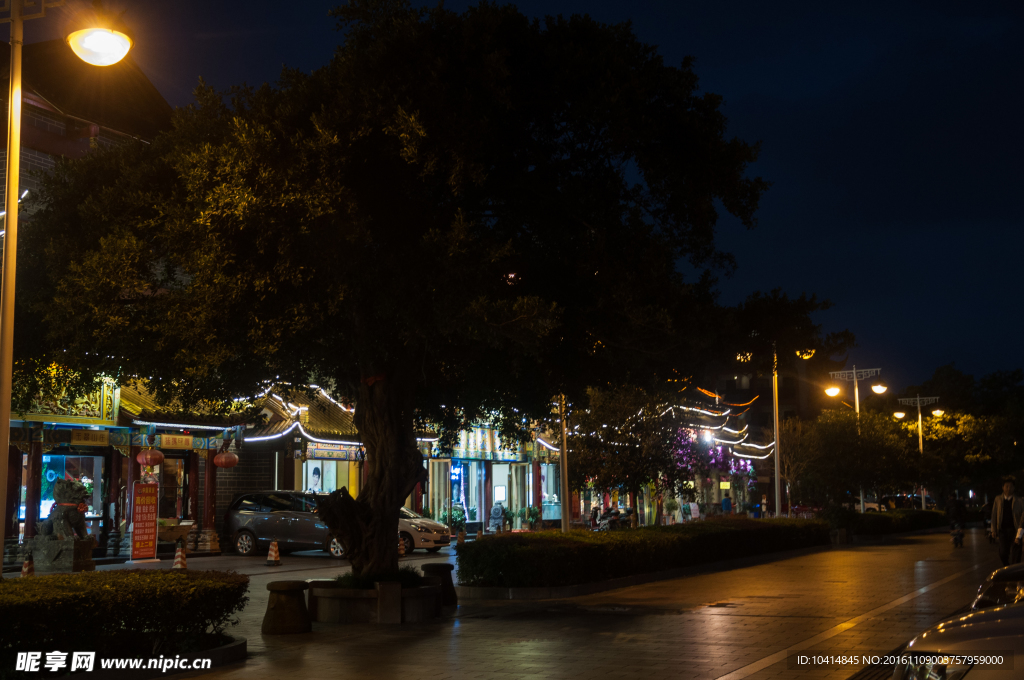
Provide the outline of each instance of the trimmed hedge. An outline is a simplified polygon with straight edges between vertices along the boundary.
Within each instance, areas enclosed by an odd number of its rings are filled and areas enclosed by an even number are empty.
[[[230,572],[209,571],[113,570],[39,576],[30,578],[4,579],[0,585],[0,660],[6,669],[14,668],[14,653],[27,650],[94,651],[116,656],[183,653],[197,651],[207,646],[212,635],[220,639],[222,630],[247,603],[248,576]]]
[[[912,531],[948,526],[949,522],[944,513],[932,510],[915,510],[904,509],[886,512],[874,512],[858,514],[855,521],[853,530],[856,535],[879,535]]]
[[[457,566],[459,583],[463,585],[498,587],[555,587],[600,581],[639,574],[655,572],[721,560],[826,544],[830,542],[828,523],[819,520],[722,518],[676,525],[606,532],[576,530],[566,534],[555,532],[501,534],[457,547]]]

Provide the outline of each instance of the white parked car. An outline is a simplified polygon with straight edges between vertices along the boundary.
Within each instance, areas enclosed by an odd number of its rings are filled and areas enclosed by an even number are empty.
[[[437,552],[443,547],[449,545],[451,539],[449,527],[433,520],[428,519],[404,507],[400,509],[399,526],[399,538],[404,544],[404,553],[409,554],[414,550],[422,548],[430,552]]]

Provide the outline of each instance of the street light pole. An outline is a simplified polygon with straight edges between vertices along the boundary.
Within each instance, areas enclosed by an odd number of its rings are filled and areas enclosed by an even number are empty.
[[[560,398],[560,414],[562,447],[560,459],[561,487],[562,498],[561,509],[561,532],[566,534],[569,530],[569,515],[570,507],[567,451],[566,408],[566,400],[563,393]]]
[[[11,37],[8,137],[6,167],[6,208],[2,272],[0,276],[0,452],[4,456],[0,461],[0,518],[3,522],[3,531],[0,537],[6,536],[7,523],[16,519],[6,517],[7,502],[8,468],[13,362],[13,334],[17,245],[21,123],[22,115],[22,69],[23,21],[20,1],[12,0],[10,13]]]
[[[923,427],[922,406],[936,403],[940,397],[922,397],[918,394],[915,398],[900,398],[899,403],[906,405],[916,405],[918,414],[919,453],[923,458]],[[927,509],[925,488],[922,484],[921,491],[921,495],[922,509]]]
[[[777,350],[773,345],[773,409],[774,431],[774,451],[775,483],[774,488],[776,517],[782,517],[781,506],[780,460],[779,416],[778,383],[778,359]]]
[[[860,425],[859,394],[859,381],[881,374],[881,368],[863,369],[858,371],[855,364],[850,371],[842,371],[830,372],[830,376],[834,380],[853,381],[856,419],[858,438],[861,434]],[[863,515],[865,511],[865,502],[863,485],[860,488],[860,511]],[[880,393],[885,391],[884,387],[879,385]]]
[[[25,20],[45,17],[47,9],[64,5],[65,0],[35,0],[27,4],[37,11],[27,15],[23,12],[27,0],[5,0],[3,10],[9,10],[9,17],[0,18],[0,23],[10,23],[10,69],[7,155],[6,159],[5,228],[0,234],[4,238],[2,268],[0,275],[0,528],[0,536],[6,535],[7,521],[15,522],[17,517],[7,518],[7,487],[12,385],[13,379],[13,337],[14,333],[16,266],[20,187],[20,165],[22,114],[22,57]],[[97,3],[96,8],[81,14],[68,24],[73,29],[66,39],[73,52],[85,62],[98,66],[115,64],[125,56],[132,46],[132,40],[118,19],[104,14]]]

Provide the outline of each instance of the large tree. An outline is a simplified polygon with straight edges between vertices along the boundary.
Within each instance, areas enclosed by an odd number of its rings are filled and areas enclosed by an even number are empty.
[[[581,401],[589,384],[659,382],[673,370],[692,374],[709,340],[688,327],[714,305],[707,276],[685,280],[678,265],[684,260],[701,272],[730,262],[715,244],[716,222],[723,207],[750,227],[765,182],[744,176],[757,148],[727,136],[718,96],[701,92],[689,60],[672,67],[625,25],[606,26],[582,16],[530,20],[512,7],[482,4],[459,14],[442,8],[416,9],[399,0],[355,0],[335,12],[345,36],[330,64],[310,74],[287,71],[278,86],[236,90],[229,99],[200,86],[196,104],[177,113],[174,130],[152,144],[103,150],[80,162],[62,163],[41,192],[40,208],[24,238],[33,297],[18,307],[26,329],[18,349],[39,366],[57,357],[85,376],[105,372],[139,377],[166,400],[222,399],[255,393],[265,381],[317,382],[356,403],[355,422],[366,450],[367,480],[356,500],[342,490],[332,496],[327,514],[357,572],[376,573],[397,567],[397,511],[424,472],[414,433],[419,420],[440,426],[442,447],[451,446],[467,423],[482,416],[497,423],[507,440],[525,436],[530,419],[548,416],[553,394]]]

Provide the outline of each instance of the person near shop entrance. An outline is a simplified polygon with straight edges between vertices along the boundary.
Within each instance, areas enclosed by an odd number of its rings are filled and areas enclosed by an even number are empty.
[[[722,510],[723,514],[732,514],[732,502],[728,492],[726,492],[721,502],[722,506]]]
[[[1013,481],[1006,481],[1003,485],[1003,493],[993,503],[991,527],[992,535],[997,538],[999,547],[999,557],[1004,566],[1020,562],[1023,529],[1021,524],[1024,517],[1024,499],[1015,495],[1015,489]]]

